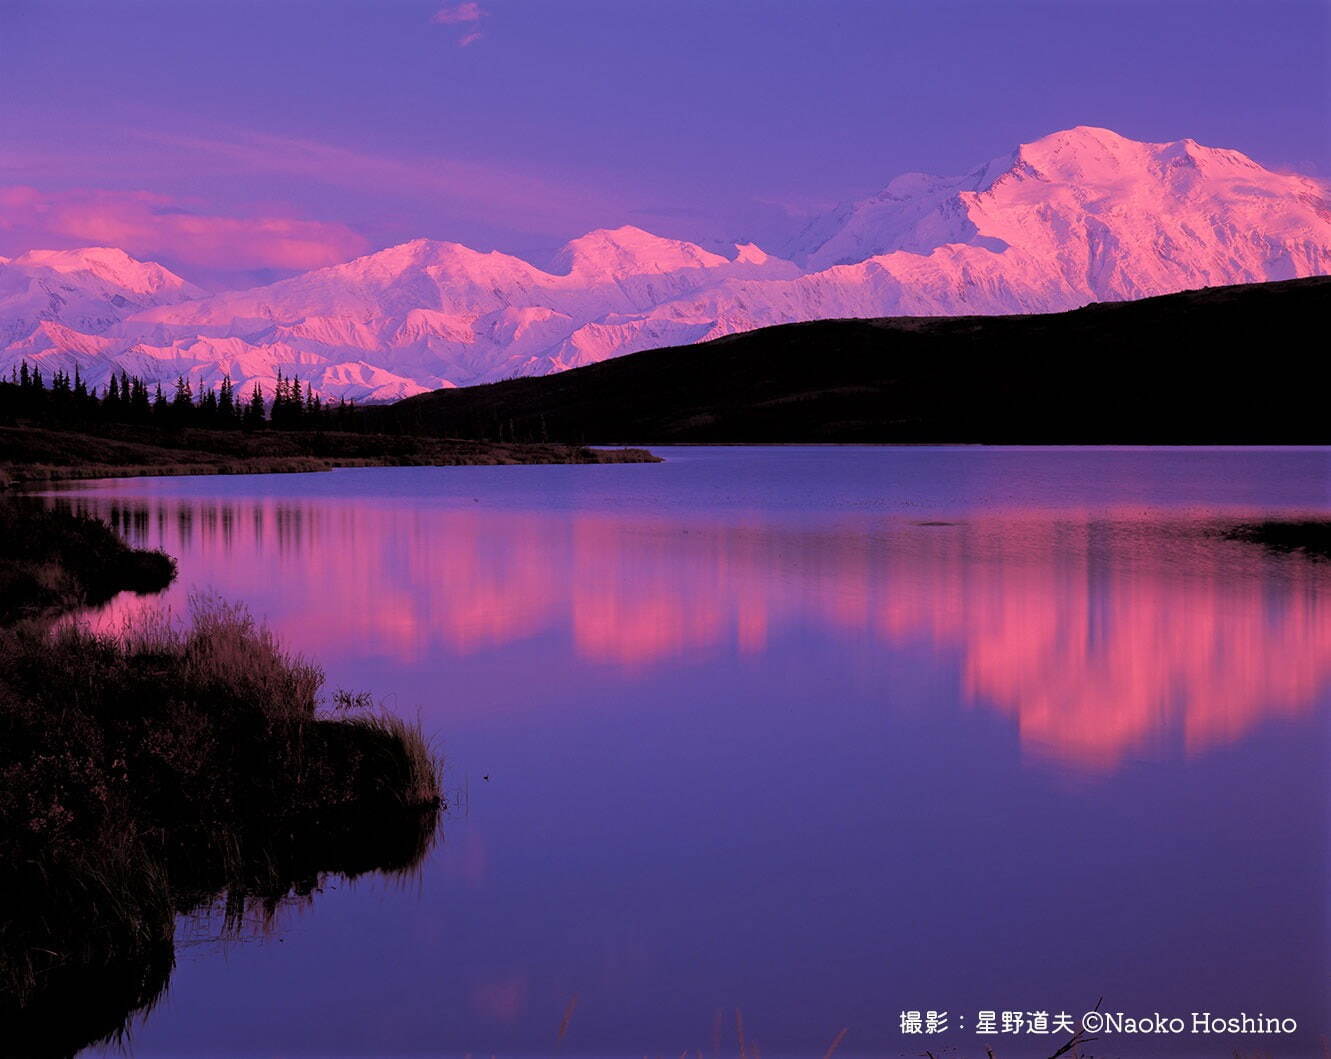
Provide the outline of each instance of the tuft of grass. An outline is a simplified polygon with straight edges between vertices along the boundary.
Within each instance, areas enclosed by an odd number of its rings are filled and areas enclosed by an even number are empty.
[[[313,718],[325,674],[318,665],[285,650],[266,626],[257,623],[243,606],[209,595],[195,595],[190,600],[192,620],[186,631],[168,644],[180,660],[182,679],[204,700],[213,697],[228,698],[249,707],[261,709],[272,719],[279,718],[290,721]]]
[[[430,748],[418,722],[409,722],[393,714],[384,713],[343,720],[320,722],[320,730],[326,734],[338,732],[344,753],[355,760],[348,773],[355,777],[355,797],[362,801],[383,801],[406,807],[440,804],[442,781],[440,759]]]

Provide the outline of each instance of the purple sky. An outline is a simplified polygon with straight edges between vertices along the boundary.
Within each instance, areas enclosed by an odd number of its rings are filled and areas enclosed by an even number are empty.
[[[640,0],[210,0],[0,0],[0,53],[5,71],[0,128],[0,255],[38,247],[113,243],[213,284],[275,276],[423,235],[512,251],[537,260],[571,235],[625,223],[710,243],[748,239],[775,249],[809,212],[871,192],[904,170],[958,173],[1048,132],[1077,124],[1103,125],[1140,140],[1192,139],[1245,151],[1266,165],[1331,177],[1331,6],[1323,0],[986,0]]]

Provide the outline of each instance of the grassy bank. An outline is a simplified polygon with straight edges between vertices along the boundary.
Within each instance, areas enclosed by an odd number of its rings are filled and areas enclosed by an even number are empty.
[[[79,545],[109,559],[102,585],[144,586],[144,569],[159,583],[173,572],[165,555],[114,549],[110,528],[58,512],[24,525],[32,509],[20,504],[6,522],[26,543],[16,551],[11,536],[0,537],[0,559],[13,571],[32,561],[63,589],[43,598],[41,621],[28,618],[0,627],[0,961],[0,1017],[7,1055],[65,1055],[118,1033],[162,993],[173,965],[173,928],[176,915],[219,906],[230,929],[316,891],[323,875],[411,871],[434,840],[441,801],[439,765],[416,726],[366,711],[359,696],[324,696],[319,666],[290,652],[241,609],[212,599],[195,599],[188,620],[149,619],[114,636],[96,634],[79,624],[49,620],[62,604],[95,597],[85,577],[98,563],[74,555]],[[53,544],[35,549],[47,531]]]
[[[658,461],[644,449],[592,449],[584,446],[546,443],[512,443],[358,433],[266,430],[259,431],[183,429],[167,430],[149,426],[109,424],[93,433],[33,426],[0,426],[0,487],[76,478],[167,475],[283,473],[331,470],[335,467],[461,465],[574,464]]]

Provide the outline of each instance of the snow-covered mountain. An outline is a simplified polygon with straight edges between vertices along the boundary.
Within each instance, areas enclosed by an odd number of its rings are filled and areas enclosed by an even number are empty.
[[[164,382],[181,373],[210,386],[226,372],[242,387],[258,380],[270,391],[275,373],[298,374],[326,395],[383,401],[435,388],[552,372],[655,346],[692,342],[775,323],[831,317],[1059,311],[1092,301],[1128,299],[1197,287],[1331,273],[1331,188],[1307,177],[1271,172],[1236,151],[1203,147],[1190,140],[1159,144],[1136,143],[1105,129],[1078,127],[1030,143],[959,178],[902,175],[877,194],[817,218],[779,258],[746,244],[725,255],[630,227],[592,232],[565,245],[548,271],[503,253],[479,253],[458,244],[418,240],[252,290],[206,295],[169,272],[110,249],[33,253],[0,264],[0,369],[22,359],[80,370],[97,384],[115,367]]]
[[[0,258],[0,346],[34,338],[34,333],[48,327],[52,335],[67,335],[77,344],[80,340],[73,334],[95,335],[142,309],[205,296],[205,292],[157,264],[138,261],[119,249],[99,248],[59,251],[34,250],[12,259]]]

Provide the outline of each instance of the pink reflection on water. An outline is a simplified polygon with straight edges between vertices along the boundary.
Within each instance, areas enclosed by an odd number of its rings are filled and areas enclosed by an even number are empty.
[[[1190,754],[1237,740],[1266,718],[1304,713],[1331,681],[1331,597],[1325,569],[1304,561],[1275,561],[1249,546],[1198,541],[1191,548],[1177,538],[1075,524],[1001,523],[981,526],[915,554],[907,563],[916,576],[897,579],[898,589],[880,612],[880,628],[891,638],[925,627],[932,638],[959,648],[967,698],[1014,717],[1026,749],[1091,769],[1110,771],[1129,754],[1178,738]]]
[[[474,987],[469,995],[469,1007],[477,1015],[500,1022],[515,1022],[525,1013],[527,1006],[528,980],[526,975],[517,974],[494,981],[483,983]]]
[[[1324,566],[1209,537],[1200,523],[1075,514],[986,516],[955,525],[923,526],[897,519],[805,529],[753,520],[742,525],[612,514],[427,510],[344,499],[334,505],[267,501],[234,505],[174,501],[111,512],[133,536],[182,557],[183,584],[169,594],[177,607],[190,587],[209,586],[269,617],[294,647],[320,658],[347,652],[416,666],[484,652],[536,636],[563,636],[579,658],[632,674],[708,651],[760,656],[784,637],[829,633],[895,647],[925,644],[957,654],[966,702],[1012,717],[1026,752],[1090,770],[1109,773],[1130,756],[1178,745],[1189,755],[1238,740],[1266,719],[1305,714],[1331,681],[1331,581]],[[96,615],[94,623],[110,628],[158,601],[126,597]]]

